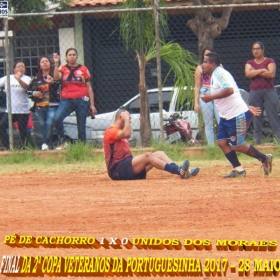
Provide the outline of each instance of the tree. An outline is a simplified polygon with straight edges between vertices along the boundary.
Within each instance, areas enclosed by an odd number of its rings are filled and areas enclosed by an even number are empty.
[[[214,41],[222,32],[224,30],[227,28],[232,10],[232,8],[223,8],[222,14],[220,18],[214,17],[212,13],[212,9],[206,8],[200,8],[202,9],[197,9],[195,17],[187,22],[187,26],[194,32],[198,39],[198,51],[199,57],[201,60],[203,51],[207,47],[213,47]],[[194,0],[192,5],[204,5],[213,3],[213,1],[207,0]],[[235,0],[228,0],[226,3],[231,4],[235,3]]]
[[[155,35],[155,25],[153,11],[136,11],[121,13],[120,31],[126,50],[134,50],[138,61],[139,71],[139,84],[138,84],[140,96],[140,127],[141,143],[144,147],[149,145],[152,139],[152,135],[148,98],[146,84],[146,66],[149,61],[156,58]],[[170,70],[167,75],[174,73],[174,86],[179,86],[179,92],[182,91],[184,86],[188,85],[190,89],[193,84],[193,77],[197,61],[194,55],[188,51],[183,49],[179,44],[170,42],[166,44],[165,39],[169,33],[167,22],[167,15],[164,11],[159,14],[159,32],[162,45],[160,51],[161,59],[169,64]],[[141,0],[127,0],[123,3],[122,8],[129,8],[133,9],[151,7],[153,4],[153,0],[149,0],[145,1]]]
[[[48,9],[48,5],[53,4],[58,4],[59,9],[60,8],[65,9],[69,6],[72,1],[70,0],[48,0],[50,1],[42,0],[10,0],[9,3],[9,9],[13,8],[13,13],[31,13],[29,14],[35,13],[44,12]],[[43,16],[33,16],[29,17],[16,17],[15,20],[21,28],[28,28],[31,26],[42,26],[49,27],[53,24],[52,23],[49,19]]]

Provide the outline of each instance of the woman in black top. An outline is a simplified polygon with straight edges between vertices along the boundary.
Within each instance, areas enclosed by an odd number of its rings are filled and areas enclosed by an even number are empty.
[[[35,114],[40,124],[43,131],[43,142],[40,150],[48,150],[52,145],[52,135],[53,127],[55,112],[58,107],[60,99],[59,92],[59,84],[53,78],[53,70],[50,59],[45,56],[38,58],[38,70],[36,76],[31,83],[28,89],[29,95],[32,95],[34,102]],[[63,131],[63,124],[61,121],[61,130],[59,131]]]

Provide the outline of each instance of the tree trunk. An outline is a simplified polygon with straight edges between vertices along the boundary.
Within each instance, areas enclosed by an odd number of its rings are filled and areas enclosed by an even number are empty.
[[[202,55],[205,48],[213,48],[214,40],[220,35],[223,30],[227,28],[229,20],[232,10],[232,8],[224,8],[221,18],[217,18],[213,17],[211,9],[198,9],[196,13],[195,18],[188,21],[187,25],[194,33],[198,39],[198,47],[199,61],[201,64],[203,59]],[[235,2],[235,0],[228,1],[229,5],[230,4]]]
[[[145,78],[146,60],[144,55],[140,56],[137,52],[137,57],[139,65],[139,82],[140,104],[140,130],[141,144],[144,148],[150,145],[152,140],[152,134],[150,118],[149,101],[147,91]]]

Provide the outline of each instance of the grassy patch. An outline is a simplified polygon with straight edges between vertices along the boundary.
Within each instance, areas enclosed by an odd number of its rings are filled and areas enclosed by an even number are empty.
[[[48,151],[44,152],[31,150],[15,151],[0,156],[0,173],[3,174],[21,173],[28,172],[48,172],[52,173],[63,172],[75,172],[91,170],[92,173],[95,170],[105,170],[106,168],[102,150],[96,150],[90,144],[77,143],[73,144],[69,144],[67,150],[55,152],[56,151]],[[227,160],[218,146],[210,146],[200,147],[203,151],[203,155],[191,154],[187,157],[183,149],[188,148],[184,143],[173,145],[166,142],[164,143],[154,142],[151,148],[152,148],[151,152],[156,151],[163,151],[175,162],[179,164],[188,157],[191,162],[191,165],[201,166],[223,165],[228,166],[229,164]],[[274,151],[272,152],[274,161],[278,158],[280,158],[280,145],[274,145]],[[257,160],[242,154],[237,154],[241,162],[257,161]],[[134,156],[145,152],[145,150],[140,148],[140,149],[132,152]],[[263,153],[269,153],[264,151],[263,151]]]
[[[220,148],[216,145],[214,146],[205,146],[203,149],[205,153],[205,155],[200,159],[207,160],[220,160],[225,158],[224,154],[223,153]]]
[[[167,142],[161,143],[157,142],[153,142],[152,145],[155,151],[164,151],[172,160],[176,161],[180,160],[180,161],[185,159],[187,157],[182,153],[182,149],[187,147],[185,143],[179,143],[172,145],[171,144]]]
[[[39,161],[39,157],[37,156],[33,150],[27,150],[25,151],[14,151],[12,152],[8,155],[0,157],[0,165],[13,164],[31,164],[36,162]]]
[[[77,142],[74,144],[69,144],[67,148],[67,153],[65,153],[65,160],[67,163],[80,162],[84,161],[87,162],[92,160],[92,156],[93,148],[89,144],[85,144],[82,142]]]
[[[61,172],[78,172],[93,169],[101,169],[105,170],[105,163],[103,153],[95,151],[91,145],[78,143],[67,146],[67,150],[55,152],[53,151],[48,151],[44,152],[31,150],[17,151],[12,151],[7,154],[3,154],[0,157],[0,173],[3,174],[22,173],[29,172],[48,172],[52,173]]]

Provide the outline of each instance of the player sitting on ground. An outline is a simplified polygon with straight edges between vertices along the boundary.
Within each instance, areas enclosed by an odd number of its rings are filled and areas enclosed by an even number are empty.
[[[189,169],[189,161],[185,160],[181,167],[174,163],[164,152],[160,151],[153,153],[146,153],[133,157],[130,150],[130,146],[127,140],[131,135],[131,121],[130,114],[126,110],[119,109],[116,114],[114,124],[105,130],[103,144],[106,164],[109,177],[114,180],[126,180],[145,179],[147,172],[151,170],[154,167],[160,170],[164,170],[173,174],[178,174],[182,179],[187,179],[198,174],[200,168],[195,168]]]
[[[216,53],[210,53],[204,56],[203,69],[205,73],[211,75],[210,90],[211,94],[202,96],[201,99],[205,102],[209,102],[213,100],[219,112],[220,116],[217,139],[217,143],[229,161],[235,169],[229,174],[223,177],[226,178],[245,177],[246,173],[239,161],[237,157],[236,151],[257,159],[262,162],[262,166],[264,171],[264,175],[269,175],[272,170],[272,154],[265,155],[249,144],[245,144],[245,139],[246,133],[252,118],[250,111],[254,114],[260,114],[259,108],[252,107],[248,108],[242,97],[234,79],[230,73],[220,66],[220,56]]]

